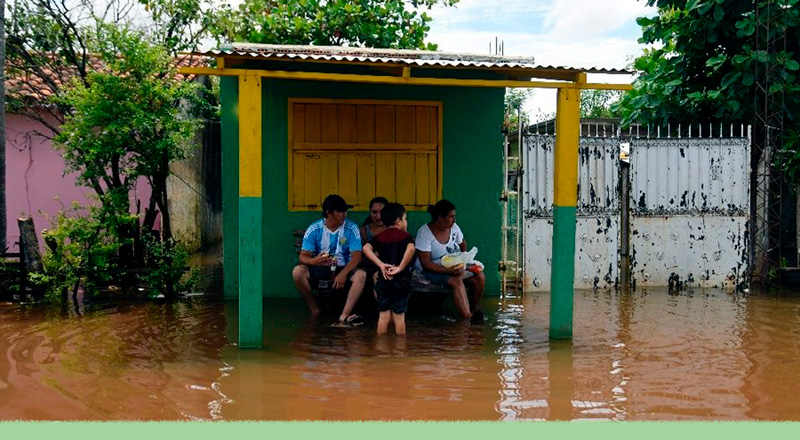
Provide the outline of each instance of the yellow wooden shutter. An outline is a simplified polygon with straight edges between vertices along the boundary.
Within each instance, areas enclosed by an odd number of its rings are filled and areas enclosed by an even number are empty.
[[[441,196],[441,120],[442,105],[438,102],[291,99],[289,103],[289,210],[318,210],[327,194],[337,193],[360,210],[368,210],[368,201],[377,195],[402,204],[408,209],[423,209],[432,204]]]

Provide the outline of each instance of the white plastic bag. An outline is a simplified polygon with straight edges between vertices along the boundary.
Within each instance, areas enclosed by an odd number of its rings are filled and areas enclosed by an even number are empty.
[[[449,268],[461,265],[466,266],[473,263],[476,255],[478,251],[477,247],[473,247],[470,251],[466,252],[458,252],[446,255],[442,258],[441,262],[442,266]]]

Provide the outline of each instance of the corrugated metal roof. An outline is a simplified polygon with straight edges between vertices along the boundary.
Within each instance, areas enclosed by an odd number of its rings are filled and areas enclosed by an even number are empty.
[[[526,70],[570,72],[578,73],[631,74],[628,70],[591,67],[544,66],[535,64],[533,57],[513,57],[440,52],[436,51],[360,48],[333,46],[288,45],[234,43],[218,49],[201,53],[207,56],[233,55],[264,59],[311,61],[329,61],[403,65],[411,67],[441,67],[472,68],[492,70],[514,69]]]

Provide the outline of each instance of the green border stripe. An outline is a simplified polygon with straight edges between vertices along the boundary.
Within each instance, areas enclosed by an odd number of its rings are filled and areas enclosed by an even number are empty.
[[[766,438],[795,438],[800,430],[800,424],[793,422],[629,422],[617,423],[575,422],[515,423],[481,422],[348,422],[240,422],[218,423],[190,422],[110,422],[100,423],[78,422],[0,422],[0,429],[6,438],[36,438],[97,439],[187,438],[195,440],[228,438],[234,436],[253,438],[345,438],[361,437],[398,439],[419,438],[440,438],[485,439],[490,438],[525,439],[535,435],[562,438],[613,439],[642,439],[653,440],[683,438],[723,438],[727,440]]]
[[[551,281],[550,327],[549,334],[551,339],[567,339],[572,338],[573,310],[573,291],[576,221],[576,207],[563,207],[555,206],[553,214],[553,227]]]

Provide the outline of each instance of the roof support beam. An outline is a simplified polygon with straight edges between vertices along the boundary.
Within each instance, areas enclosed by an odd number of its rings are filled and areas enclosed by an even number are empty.
[[[403,77],[389,76],[308,72],[264,70],[199,68],[195,67],[184,67],[179,70],[183,74],[232,76],[255,75],[265,78],[343,82],[415,85],[429,85],[467,87],[539,88],[560,89],[591,89],[614,90],[631,90],[632,86],[628,84],[584,83],[549,81],[526,81],[504,80],[432,78],[410,77],[410,68],[408,78],[404,68]]]

